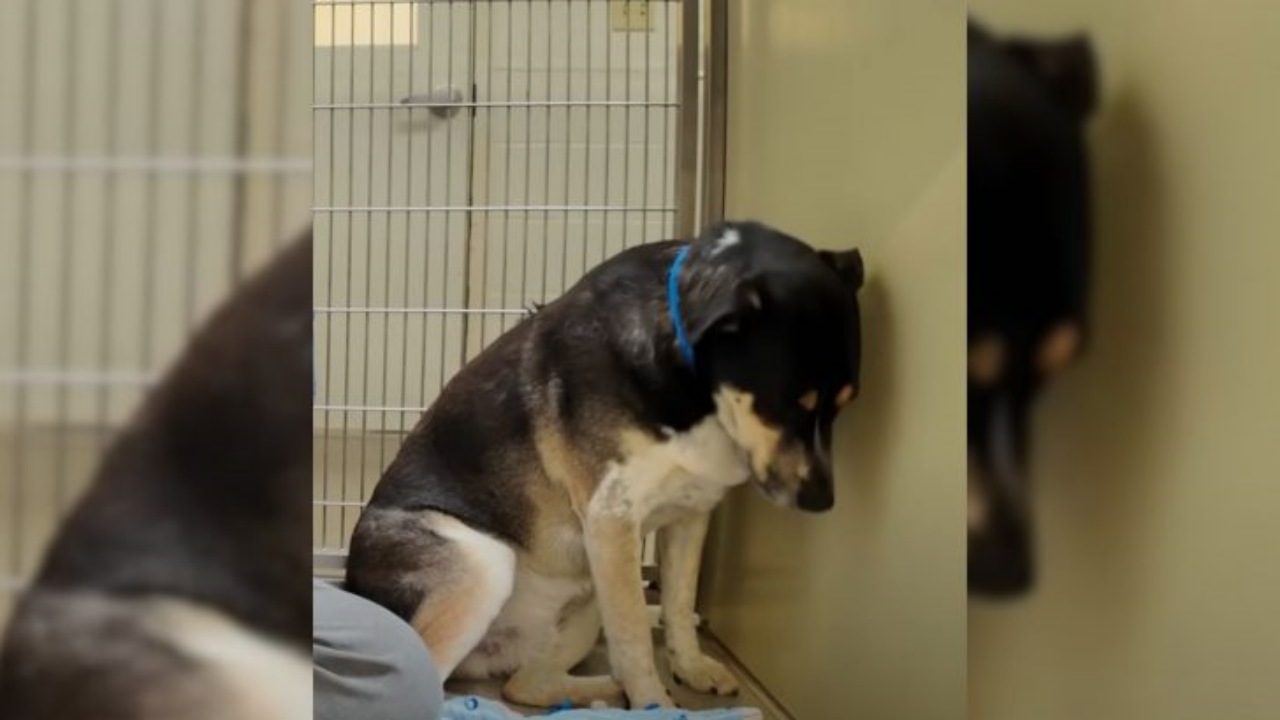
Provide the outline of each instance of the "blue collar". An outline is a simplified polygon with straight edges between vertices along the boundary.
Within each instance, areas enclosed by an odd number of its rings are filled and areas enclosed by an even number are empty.
[[[678,348],[687,365],[693,368],[695,359],[694,350],[687,333],[681,314],[678,281],[682,267],[689,254],[690,246],[685,244],[677,253],[669,269],[667,276],[667,294],[669,315],[674,329]]]

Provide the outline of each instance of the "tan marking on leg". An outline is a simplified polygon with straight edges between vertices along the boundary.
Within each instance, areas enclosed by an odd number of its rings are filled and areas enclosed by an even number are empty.
[[[420,605],[411,623],[442,668],[451,672],[480,639],[474,637],[476,626],[481,625],[480,619],[476,617],[476,610],[488,592],[482,580],[474,577],[459,578],[458,584],[450,587],[434,589],[426,601]],[[482,631],[486,628],[491,618],[483,623]]]
[[[513,590],[515,574],[515,553],[499,541],[471,528],[454,518],[438,513],[430,513],[427,517],[433,531],[451,541],[457,552],[457,565],[452,573],[431,590],[412,618],[411,623],[431,652],[443,678],[447,678],[483,638]]]

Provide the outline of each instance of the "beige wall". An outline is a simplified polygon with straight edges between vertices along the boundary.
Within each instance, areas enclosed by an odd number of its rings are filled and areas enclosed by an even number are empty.
[[[772,222],[822,247],[861,247],[871,276],[864,292],[864,370],[862,395],[837,425],[836,508],[818,517],[775,509],[749,488],[733,496],[720,519],[703,598],[710,627],[798,719],[813,720],[853,718],[940,719],[963,717],[965,700],[964,493],[965,352],[964,347],[964,15],[962,3],[906,3],[889,0],[761,0],[731,4],[728,176],[728,214]]]
[[[1274,718],[1280,710],[1280,560],[1280,522],[1280,461],[1276,441],[1280,418],[1275,371],[1280,365],[1280,327],[1273,315],[1280,302],[1277,186],[1280,179],[1280,100],[1275,69],[1280,68],[1280,5],[1272,2],[1172,3],[1161,0],[1020,2],[1016,0],[974,0],[974,12],[1004,30],[1090,30],[1098,43],[1106,85],[1096,127],[1098,224],[1093,344],[1085,360],[1051,391],[1037,414],[1034,468],[1042,527],[1043,582],[1036,597],[1011,607],[973,607],[969,617],[971,717],[982,720]]]

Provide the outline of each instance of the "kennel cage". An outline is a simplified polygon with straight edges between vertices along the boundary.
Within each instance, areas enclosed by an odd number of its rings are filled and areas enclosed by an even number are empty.
[[[594,0],[314,0],[315,334],[314,551],[317,573],[339,571],[359,512],[402,441],[454,373],[537,304],[555,298],[595,265],[626,247],[693,234],[703,202],[702,153],[716,145],[703,140],[723,102],[707,102],[702,29],[710,4],[696,0],[637,2]],[[652,562],[653,542],[646,542],[646,559]]]
[[[0,109],[0,260],[0,621],[2,625],[14,593],[28,580],[60,518],[90,477],[113,433],[131,415],[155,378],[180,350],[190,331],[234,286],[306,223],[310,206],[309,7],[286,0],[16,0],[5,5],[5,21],[0,24],[0,84],[9,100]]]

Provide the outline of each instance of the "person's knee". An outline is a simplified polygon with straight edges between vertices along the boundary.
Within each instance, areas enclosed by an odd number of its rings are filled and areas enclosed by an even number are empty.
[[[380,606],[336,588],[317,586],[314,593],[315,718],[326,720],[418,718],[436,718],[440,716],[443,702],[443,681],[428,649],[410,626]]]

